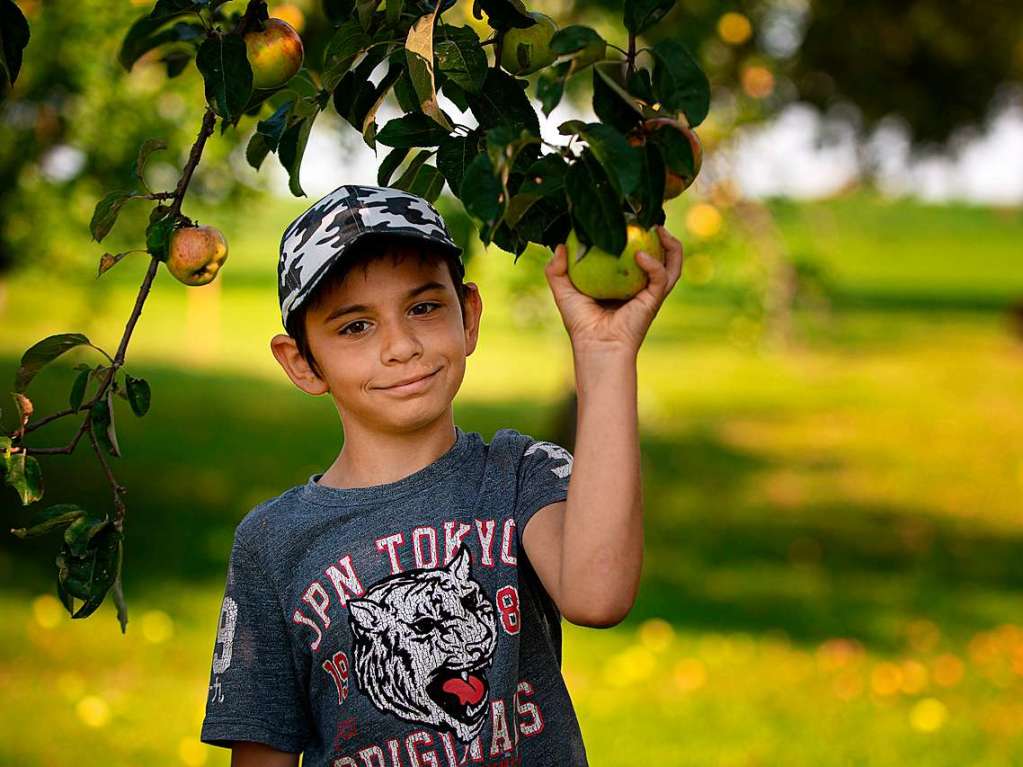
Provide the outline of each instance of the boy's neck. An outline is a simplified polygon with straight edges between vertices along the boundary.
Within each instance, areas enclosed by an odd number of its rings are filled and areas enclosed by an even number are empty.
[[[348,489],[369,487],[396,482],[432,464],[452,448],[457,439],[451,410],[446,416],[420,430],[403,434],[385,433],[346,428],[344,445],[337,458],[318,481],[318,485]]]

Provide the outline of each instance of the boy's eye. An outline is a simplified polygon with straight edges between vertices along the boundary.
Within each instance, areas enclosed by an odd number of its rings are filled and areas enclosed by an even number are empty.
[[[338,332],[339,334],[346,335],[352,335],[361,332],[360,330],[349,332],[352,328],[366,324],[362,319],[351,323]],[[414,311],[420,307],[426,306],[435,308],[440,306],[440,304],[435,302],[422,302],[412,307],[412,311]],[[431,312],[423,312],[423,314],[427,314]]]

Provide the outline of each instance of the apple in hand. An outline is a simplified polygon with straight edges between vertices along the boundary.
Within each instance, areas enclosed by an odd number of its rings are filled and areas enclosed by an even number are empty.
[[[550,49],[550,41],[558,30],[556,22],[550,17],[540,12],[529,12],[535,23],[527,28],[511,28],[504,33],[501,56],[501,67],[514,76],[531,74],[551,64],[558,56]],[[522,58],[520,60],[520,46]]]
[[[227,257],[228,249],[226,239],[220,230],[210,225],[183,227],[175,230],[170,237],[166,265],[169,272],[183,284],[191,286],[200,286],[210,283],[216,276]]]
[[[628,300],[645,287],[649,276],[635,260],[635,253],[641,250],[664,263],[665,254],[656,228],[645,229],[636,223],[627,223],[627,244],[621,254],[612,254],[595,246],[587,247],[579,241],[574,230],[570,232],[566,242],[568,265],[568,275],[573,284],[579,291],[596,299]]]
[[[302,65],[304,58],[304,51],[301,37],[292,26],[282,19],[271,17],[263,22],[263,29],[253,28],[244,33],[247,57],[253,72],[253,89],[272,89],[284,84],[293,77]]]

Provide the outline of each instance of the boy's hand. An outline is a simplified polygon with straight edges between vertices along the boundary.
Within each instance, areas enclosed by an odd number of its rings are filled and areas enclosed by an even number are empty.
[[[682,244],[661,225],[656,228],[665,252],[665,264],[643,251],[636,251],[636,263],[648,273],[649,283],[630,300],[618,302],[616,308],[606,309],[594,299],[578,290],[568,276],[567,248],[564,244],[557,245],[554,254],[545,267],[545,274],[576,353],[619,351],[636,354],[659,308],[680,277],[683,260]]]

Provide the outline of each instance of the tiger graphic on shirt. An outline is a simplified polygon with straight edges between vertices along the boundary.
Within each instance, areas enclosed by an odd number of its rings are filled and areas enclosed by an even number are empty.
[[[430,725],[441,731],[450,731],[464,743],[477,737],[486,719],[489,687],[485,673],[494,658],[497,642],[496,610],[478,581],[471,576],[469,551],[463,544],[448,564],[437,568],[412,570],[387,577],[373,585],[362,598],[349,601],[349,621],[353,638],[352,652],[359,685],[377,709],[406,721]]]

